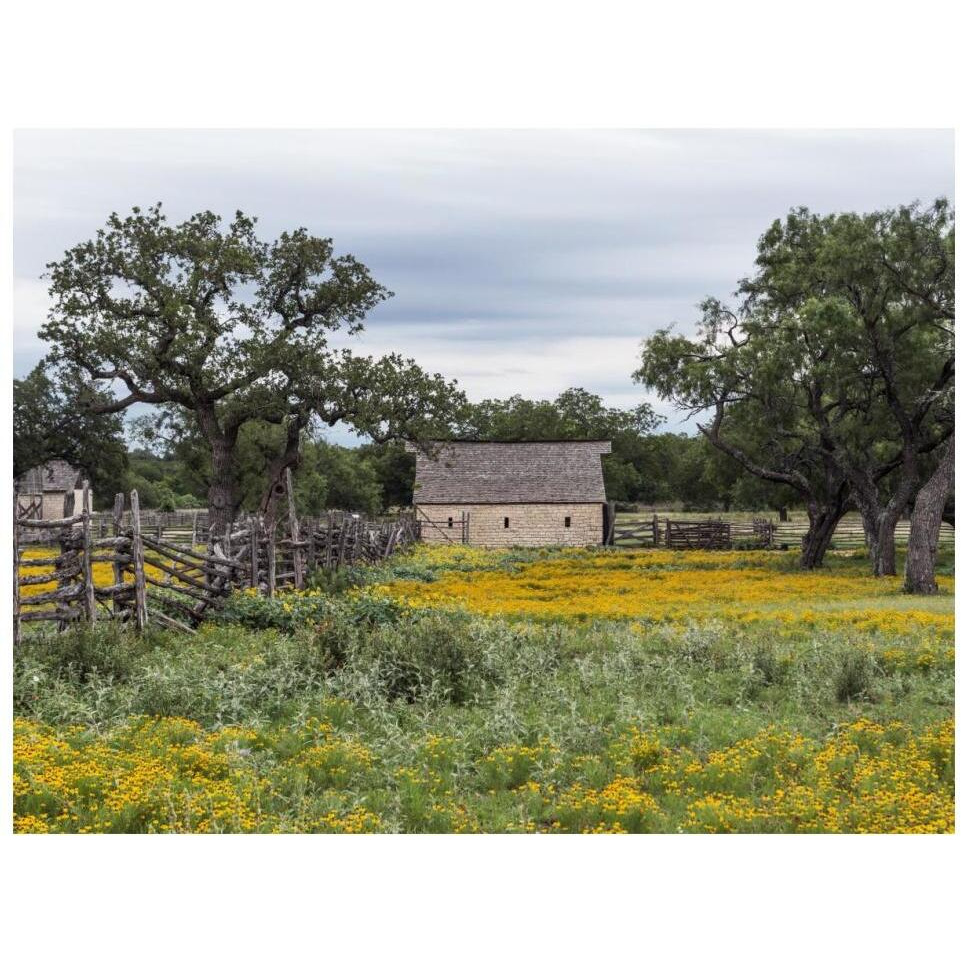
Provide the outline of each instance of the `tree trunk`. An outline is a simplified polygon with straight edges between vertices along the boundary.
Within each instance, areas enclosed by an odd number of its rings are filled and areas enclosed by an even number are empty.
[[[875,576],[892,576],[896,575],[895,536],[896,526],[901,514],[901,510],[892,509],[890,505],[881,511],[879,515],[875,542],[872,551],[873,569]]]
[[[873,543],[869,538],[869,544],[875,576],[893,576],[897,574],[896,567],[895,539],[896,527],[918,486],[917,472],[905,470],[896,492],[876,514]]]
[[[801,569],[814,569],[822,566],[825,554],[830,545],[833,534],[847,507],[846,503],[835,503],[831,505],[809,503],[807,508],[809,527],[802,540],[801,553]]]
[[[285,447],[271,462],[268,468],[267,485],[261,499],[260,507],[261,513],[271,520],[275,517],[277,499],[287,494],[286,473],[288,469],[296,469],[301,459],[300,443],[303,426],[301,418],[292,416],[287,422],[286,427]]]
[[[852,474],[852,485],[855,503],[861,512],[866,543],[872,562],[874,576],[894,576],[896,572],[895,534],[897,524],[917,487],[917,476],[914,467],[916,460],[912,455],[904,469],[895,492],[886,503],[882,503],[876,480],[864,474]]]
[[[212,462],[211,481],[208,491],[208,522],[211,536],[223,536],[234,519],[236,507],[236,485],[234,473],[234,447],[225,438],[212,441]]]
[[[954,437],[952,436],[945,446],[937,469],[918,494],[912,514],[906,562],[904,588],[907,593],[933,594],[939,591],[934,575],[937,547],[944,506],[954,486]]]
[[[878,514],[878,510],[873,510],[861,503],[857,504],[861,515],[862,523],[865,536],[865,545],[871,557],[874,558],[877,548]]]
[[[233,425],[224,430],[218,421],[214,404],[208,403],[197,408],[196,413],[199,427],[211,450],[211,473],[208,491],[208,528],[211,539],[225,535],[235,516],[238,505],[235,464],[235,455],[239,425]]]

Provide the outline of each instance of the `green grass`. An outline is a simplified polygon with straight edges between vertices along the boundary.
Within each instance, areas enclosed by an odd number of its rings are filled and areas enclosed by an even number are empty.
[[[207,625],[195,638],[153,628],[141,637],[107,626],[63,633],[33,631],[14,655],[14,701],[21,747],[15,807],[19,830],[321,830],[449,831],[612,830],[663,831],[944,830],[953,784],[943,725],[953,717],[954,675],[952,644],[917,635],[861,637],[846,630],[796,629],[788,633],[716,622],[640,628],[632,623],[537,623],[408,609],[350,592],[268,600],[238,596],[219,623]],[[400,557],[373,576],[428,577],[443,565]],[[869,603],[945,612],[952,599],[896,596]],[[511,566],[552,552],[521,550],[452,563]],[[900,776],[919,786],[911,806],[891,807],[884,792]],[[869,576],[863,557],[835,559],[855,576]],[[131,718],[187,718],[157,728]],[[772,554],[771,577],[789,563],[782,554]],[[109,767],[132,771],[121,790]],[[50,772],[69,771],[73,795]],[[814,598],[812,606],[831,611],[830,598]],[[92,759],[85,781],[79,759]],[[787,786],[788,801],[769,800]]]

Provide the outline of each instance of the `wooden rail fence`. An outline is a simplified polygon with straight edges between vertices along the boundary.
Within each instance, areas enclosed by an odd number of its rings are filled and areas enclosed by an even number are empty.
[[[428,514],[421,508],[415,505],[415,519],[419,526],[420,531],[428,530],[441,534],[441,542],[453,544],[470,544],[470,511],[461,511],[460,518],[451,517],[447,524],[440,523],[430,518]]]
[[[864,530],[859,518],[850,520],[845,519],[840,523],[832,536],[832,548],[837,550],[864,548],[866,541]],[[774,540],[777,547],[784,546],[790,548],[799,546],[808,528],[807,522],[782,522],[776,523]],[[949,523],[943,522],[940,529],[939,542],[942,546],[954,546],[954,527]],[[910,530],[910,520],[900,520],[895,528],[895,541],[899,544],[906,544]]]
[[[741,546],[756,546],[762,548],[798,548],[808,528],[807,522],[775,522],[762,518],[755,518],[749,521],[727,522],[720,520],[684,521],[658,517],[655,513],[643,518],[630,514],[620,514],[607,543],[617,546],[629,547],[648,546],[676,549],[694,548],[703,549],[731,549]],[[832,537],[831,548],[835,550],[864,548],[867,540],[859,516],[851,519],[845,518],[837,527]],[[948,522],[943,522],[940,531],[940,544],[954,548],[954,527]],[[910,521],[902,520],[897,525],[895,533],[896,544],[906,544],[910,529]]]
[[[771,521],[759,518],[744,522],[725,522],[718,520],[694,521],[680,521],[669,518],[661,519],[655,514],[649,520],[621,519],[614,525],[609,541],[613,546],[648,546],[672,549],[729,550],[739,546],[747,547],[768,548],[773,547],[775,526]]]
[[[322,517],[298,518],[291,499],[284,517],[275,519],[254,515],[239,518],[222,536],[211,537],[204,524],[202,541],[193,525],[190,543],[144,522],[136,490],[129,494],[129,509],[124,494],[118,494],[108,524],[95,523],[88,487],[84,486],[81,511],[60,519],[45,520],[21,516],[14,498],[14,640],[19,642],[23,623],[50,621],[62,628],[73,622],[113,618],[143,628],[151,619],[190,632],[236,588],[255,588],[270,597],[282,587],[303,588],[313,571],[381,561],[419,538],[419,525],[410,514],[376,521],[344,512],[331,512]],[[39,531],[46,535],[41,542],[35,536]]]

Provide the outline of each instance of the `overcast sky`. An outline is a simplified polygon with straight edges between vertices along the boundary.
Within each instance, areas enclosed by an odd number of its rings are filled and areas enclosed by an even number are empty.
[[[258,217],[265,238],[299,225],[334,240],[338,252],[355,254],[395,296],[370,314],[356,349],[373,354],[397,350],[458,381],[472,399],[522,395],[549,399],[568,387],[584,387],[625,408],[647,398],[630,380],[642,338],[668,323],[689,330],[697,319],[696,303],[706,295],[725,297],[751,268],[756,240],[773,219],[800,204],[819,212],[870,209],[953,194],[953,134],[949,131],[699,131],[26,131],[15,136],[15,283],[14,368],[17,377],[29,371],[46,350],[36,334],[48,311],[43,266],[76,242],[89,238],[111,212],[162,200],[172,220],[206,208],[230,217],[237,208]]]

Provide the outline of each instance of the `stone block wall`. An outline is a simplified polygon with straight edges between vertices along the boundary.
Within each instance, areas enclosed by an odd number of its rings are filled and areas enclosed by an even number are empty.
[[[603,504],[481,504],[419,505],[419,510],[438,526],[440,530],[425,521],[421,525],[422,541],[429,543],[461,542],[461,512],[469,512],[469,543],[476,546],[502,547],[515,546],[585,546],[601,544],[603,539]],[[570,526],[565,526],[565,519],[570,517]],[[451,519],[454,527],[447,527]]]
[[[37,498],[42,497],[42,509],[40,514],[34,517],[47,520],[61,519],[66,516],[64,512],[66,493],[59,492],[46,492],[41,495],[18,494],[18,504],[25,509]],[[82,509],[82,491],[79,489],[74,492],[74,514],[79,514]],[[92,504],[93,495],[92,488],[90,495]]]

